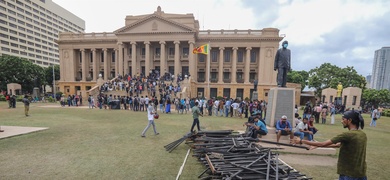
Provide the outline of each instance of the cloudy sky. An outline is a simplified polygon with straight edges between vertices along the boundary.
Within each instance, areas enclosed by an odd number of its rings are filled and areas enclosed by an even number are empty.
[[[124,19],[126,15],[133,15],[150,14],[156,11],[157,6],[161,6],[162,10],[167,13],[193,13],[195,18],[199,20],[201,29],[260,29],[268,27],[274,27],[280,29],[280,34],[285,34],[292,52],[292,69],[297,70],[309,70],[326,62],[342,67],[352,66],[363,76],[371,75],[374,51],[385,46],[390,46],[390,0],[384,0],[198,0],[194,1],[176,0],[114,0],[110,1],[104,0],[53,0],[53,1],[84,20],[86,24],[86,32],[111,32],[124,26]]]

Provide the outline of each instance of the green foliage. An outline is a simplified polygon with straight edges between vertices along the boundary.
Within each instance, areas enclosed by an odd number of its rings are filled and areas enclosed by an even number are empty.
[[[287,82],[294,83],[302,84],[301,85],[301,90],[303,90],[307,84],[308,76],[309,78],[309,73],[305,71],[297,71],[291,70],[293,71],[289,71],[287,75]]]
[[[363,100],[365,104],[374,105],[378,106],[379,105],[387,103],[390,103],[390,91],[387,89],[375,90],[377,89],[365,89],[362,94],[362,102]]]
[[[217,99],[220,100],[224,98],[222,96],[218,96]]]
[[[18,95],[17,97],[16,95],[16,100],[17,102],[21,102],[24,97],[24,95]]]
[[[318,67],[310,70],[309,73],[308,83],[309,87],[313,87],[316,88],[316,96],[321,96],[322,89],[329,88],[337,88],[338,82],[342,82],[343,88],[350,87],[358,87],[364,90],[366,85],[366,81],[364,77],[358,74],[356,70],[352,67],[347,66],[346,68],[341,68],[337,66],[333,65],[329,63],[325,63]]]
[[[52,103],[55,102],[54,98],[50,96],[47,98],[48,102]]]
[[[0,94],[0,101],[6,101],[6,99],[4,95],[2,94]]]
[[[21,84],[23,93],[26,92],[32,92],[35,83],[35,79],[37,79],[37,85],[41,85],[40,81],[44,79],[44,73],[43,68],[25,59],[18,57],[6,55],[2,55],[0,58],[0,89],[7,89],[7,84],[12,83],[16,83]]]
[[[44,72],[45,80],[44,84],[53,87],[52,84],[53,86],[53,66],[49,66],[49,67],[44,68]],[[60,79],[60,69],[59,65],[55,65],[54,68],[55,79],[56,81]]]

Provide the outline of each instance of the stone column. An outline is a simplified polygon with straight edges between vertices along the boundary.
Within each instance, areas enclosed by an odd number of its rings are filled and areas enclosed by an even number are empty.
[[[192,41],[187,42],[189,43],[189,72],[191,76],[192,79],[196,81],[196,79],[194,79],[196,74],[197,66],[196,68],[196,63],[194,57],[194,53],[193,55],[192,50],[194,49],[194,45],[195,43],[196,42]]]
[[[91,49],[92,53],[92,57],[93,63],[92,68],[93,66],[93,75],[92,79],[93,77],[92,81],[96,81],[97,79],[98,73],[97,73],[98,71],[96,55],[96,49]]]
[[[145,76],[148,76],[149,75],[150,67],[150,42],[148,41],[146,41],[144,42],[145,46]]]
[[[131,75],[132,77],[137,74],[137,67],[136,63],[137,65],[136,61],[137,63],[136,56],[136,42],[132,41],[134,42],[131,42],[132,48],[132,55],[131,53],[132,57],[131,61],[132,67],[132,73]]]
[[[251,47],[247,47],[246,50],[245,68],[244,73],[244,83],[248,83],[248,84],[250,83],[249,79],[250,67],[250,52],[252,48]]]
[[[238,48],[236,47],[231,48],[233,49],[232,67],[232,74],[231,79],[232,77],[231,83],[237,83],[237,76],[236,78],[237,72],[237,52]]]
[[[160,43],[160,75],[162,75],[166,72],[164,71],[167,71],[166,65],[166,61],[165,48],[166,43],[167,42],[163,41],[158,42]]]
[[[104,80],[107,81],[109,77],[109,63],[107,57],[107,49],[105,48],[103,49],[104,55],[103,53],[104,63]]]
[[[123,44],[124,43],[120,42],[118,44],[118,51],[117,51],[118,53],[116,58],[118,61],[117,63],[118,73],[123,76]]]
[[[86,64],[87,66],[87,60],[85,58],[85,49],[81,49],[80,52],[81,50],[81,54],[82,70],[82,81],[86,81],[87,73],[87,69]]]
[[[117,76],[119,72],[119,68],[117,67],[119,67],[118,62],[119,62],[118,55],[118,49],[114,49],[113,51],[115,52],[115,66],[114,70],[115,68],[115,73],[114,77],[116,77]]]
[[[124,75],[129,73],[129,70],[128,57],[129,48],[128,50],[129,47],[128,44],[125,44],[124,47],[124,54],[125,54],[123,58],[123,63]]]
[[[218,78],[218,83],[223,83],[223,69],[224,53],[224,49],[226,48],[222,47],[221,47],[219,48],[220,52],[219,59]]]
[[[177,79],[177,76],[180,72],[181,71],[180,68],[181,70],[180,61],[180,51],[179,47],[180,43],[179,41],[174,41],[175,47],[174,63],[174,74]]]

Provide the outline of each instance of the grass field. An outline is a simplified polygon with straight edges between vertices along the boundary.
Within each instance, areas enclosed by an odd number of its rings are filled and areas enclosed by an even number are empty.
[[[31,117],[25,117],[23,105],[19,102],[16,109],[8,109],[6,102],[0,102],[0,125],[17,126],[50,127],[48,130],[0,140],[0,179],[144,179],[148,180],[175,179],[189,147],[185,143],[181,145],[171,153],[166,152],[163,146],[181,137],[188,132],[192,122],[191,114],[160,114],[160,118],[156,122],[157,129],[160,135],[154,136],[152,128],[147,132],[146,138],[142,138],[140,134],[147,124],[146,112],[133,112],[121,110],[91,110],[83,108],[45,108],[39,106],[55,104],[32,104],[30,108]],[[369,179],[387,179],[390,175],[390,171],[386,168],[389,163],[389,138],[390,118],[382,118],[378,121],[376,129],[368,126],[370,119],[365,115],[366,126],[364,130],[368,136],[367,159]],[[243,130],[242,123],[244,119],[213,117],[200,117],[201,127],[207,130],[215,130],[224,129]],[[336,167],[322,166],[308,166],[304,164],[298,164],[293,166],[300,171],[316,179],[337,179]],[[180,179],[195,179],[205,168],[192,157],[189,157]],[[336,125],[317,125],[320,130],[315,139],[319,141],[328,139],[344,131],[338,119]]]

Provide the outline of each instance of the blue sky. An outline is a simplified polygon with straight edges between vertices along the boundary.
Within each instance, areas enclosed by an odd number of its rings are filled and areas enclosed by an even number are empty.
[[[385,46],[390,46],[390,1],[384,0],[227,0],[200,0],[194,1],[172,0],[167,1],[155,0],[144,0],[140,1],[118,0],[109,1],[103,0],[52,0],[74,14],[85,20],[86,24],[86,32],[111,32],[124,26],[124,19],[126,15],[137,15],[153,13],[159,5],[165,13],[193,13],[195,18],[199,20],[201,29],[260,29],[268,27],[274,27],[280,29],[280,34],[285,34],[292,52],[292,69],[297,70],[309,70],[327,62],[341,67],[354,66],[358,73],[364,76],[371,74],[374,55],[374,51]]]

